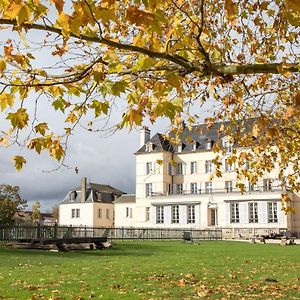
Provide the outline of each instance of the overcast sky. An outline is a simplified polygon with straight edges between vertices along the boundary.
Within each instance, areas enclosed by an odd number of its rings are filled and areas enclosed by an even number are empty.
[[[28,201],[28,209],[31,209],[32,203],[37,200],[41,202],[43,211],[49,211],[64,198],[68,191],[79,186],[81,177],[87,177],[90,182],[108,184],[128,193],[135,193],[135,158],[133,153],[139,149],[139,130],[134,128],[131,132],[125,129],[107,137],[88,132],[79,127],[69,142],[66,162],[70,169],[64,167],[52,172],[59,164],[46,152],[39,155],[34,151],[30,151],[23,147],[12,146],[8,148],[0,147],[0,184],[7,184],[19,186],[22,197]],[[39,98],[37,111],[39,122],[47,122],[50,129],[59,134],[64,131],[66,115],[54,111],[47,99]],[[20,173],[16,170],[10,158],[16,155],[23,155],[27,161]],[[165,120],[160,120],[151,128],[151,136],[158,132],[165,133],[168,129],[169,123]],[[124,111],[120,100],[111,118],[110,126],[120,121],[120,117]],[[23,105],[32,117],[34,111],[34,105],[35,95],[30,95]],[[0,130],[7,130],[10,124],[6,118],[8,110],[0,113]],[[16,33],[8,31],[1,30],[0,44],[4,45],[7,39],[16,37]],[[39,41],[41,37],[38,32],[31,31],[30,39]],[[49,61],[50,57],[43,53],[44,49],[33,55],[39,55]],[[73,170],[76,166],[79,170],[78,174]],[[17,104],[13,111],[19,108]],[[206,114],[201,117],[203,121]],[[93,120],[93,116],[88,116]]]

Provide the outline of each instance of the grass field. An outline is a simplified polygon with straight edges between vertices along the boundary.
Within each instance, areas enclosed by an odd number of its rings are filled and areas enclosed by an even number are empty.
[[[112,249],[58,253],[40,250],[7,249],[0,244],[0,299],[102,299],[279,299],[300,299],[300,246],[283,246],[268,244],[252,244],[237,242],[208,241],[198,244],[185,244],[178,242],[117,242]]]

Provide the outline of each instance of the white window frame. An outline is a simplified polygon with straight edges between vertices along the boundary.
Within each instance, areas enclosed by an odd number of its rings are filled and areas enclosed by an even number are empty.
[[[190,193],[193,194],[197,194],[197,183],[193,182],[194,183],[190,183]]]
[[[272,179],[268,178],[269,179],[263,179],[263,191],[272,191]]]
[[[230,203],[230,223],[240,223],[239,210],[239,203]]]
[[[80,218],[80,210],[78,207],[76,210],[76,218]]]
[[[233,181],[225,181],[225,187],[226,193],[229,193],[233,192]]]
[[[223,140],[223,146],[225,150],[225,154],[231,154],[233,151],[233,144],[228,140]]]
[[[190,161],[190,169],[191,173],[190,171],[191,174],[196,174],[197,172],[197,162],[196,161],[192,161],[191,163]]]
[[[182,162],[178,162],[177,165],[177,175],[183,175],[183,163]]]
[[[233,172],[234,170],[234,166],[232,163],[231,166],[228,162],[228,159],[225,159],[224,164],[225,173],[226,172]]]
[[[206,160],[205,163],[205,173],[212,173],[212,168],[213,170],[212,165],[212,160]]]
[[[176,184],[176,194],[183,194],[183,184]]]
[[[278,223],[278,211],[277,202],[268,202],[268,223]]]
[[[192,205],[187,205],[187,223],[190,224],[194,224],[195,222],[195,205],[191,204]]]
[[[146,183],[145,186],[145,193],[146,197],[148,197],[152,196],[153,188],[153,187],[152,183]]]
[[[102,208],[98,208],[98,218],[102,218]]]
[[[171,218],[171,223],[175,224],[179,224],[179,205],[172,205],[171,208],[172,213]]]
[[[251,202],[249,203],[248,204],[248,213],[249,223],[258,223],[258,203],[256,202]]]
[[[75,218],[76,216],[76,209],[71,209],[71,218]]]
[[[211,194],[213,191],[212,183],[210,180],[209,182],[205,182],[205,193],[207,194]]]
[[[147,162],[146,165],[146,175],[154,174],[153,173],[153,163],[151,162]]]
[[[156,223],[159,224],[163,224],[164,222],[164,206],[157,206],[156,209]]]

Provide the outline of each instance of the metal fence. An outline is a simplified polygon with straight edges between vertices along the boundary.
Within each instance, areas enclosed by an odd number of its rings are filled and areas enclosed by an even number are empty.
[[[134,228],[122,227],[118,228],[114,227],[113,228],[95,227],[86,227],[60,226],[56,225],[52,226],[46,225],[36,225],[34,226],[0,226],[0,241],[16,241],[21,240],[65,238],[100,237],[106,237],[110,240],[182,240],[183,236],[183,232],[189,231],[193,240],[222,240],[222,230],[218,229],[206,230],[198,230],[186,228],[169,229],[163,228]]]

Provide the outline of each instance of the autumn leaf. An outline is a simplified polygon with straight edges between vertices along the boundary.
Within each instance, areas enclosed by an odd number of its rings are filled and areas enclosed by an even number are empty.
[[[143,25],[147,27],[148,26],[153,22],[154,18],[153,14],[143,11],[139,9],[135,6],[130,6],[127,10],[126,17],[128,21],[139,26]]]
[[[8,113],[8,115],[6,119],[9,119],[14,129],[17,128],[21,129],[27,126],[29,118],[28,114],[25,108],[20,108],[14,113]]]
[[[46,131],[46,130],[50,129],[48,127],[48,124],[45,122],[41,123],[38,124],[34,127],[36,132],[39,133],[44,136]]]
[[[57,11],[58,11],[59,15],[63,10],[64,4],[64,0],[51,0],[50,3],[54,3]]]
[[[238,8],[236,2],[235,4],[233,0],[225,0],[225,10],[226,10],[228,15],[228,19],[231,21],[234,21],[237,17]]]
[[[26,164],[26,161],[23,156],[15,156],[12,158],[15,164],[15,168],[19,171],[21,170],[24,164]]]
[[[300,1],[298,0],[285,0],[285,3],[287,8],[292,10],[298,13],[300,13]]]

